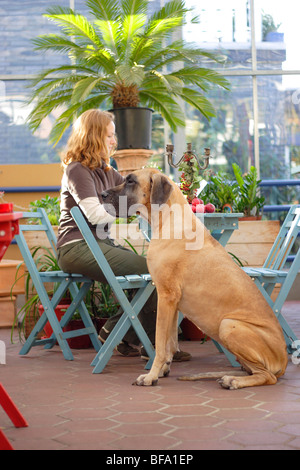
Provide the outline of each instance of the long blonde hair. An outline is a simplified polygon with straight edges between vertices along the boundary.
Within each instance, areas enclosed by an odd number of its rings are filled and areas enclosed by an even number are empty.
[[[107,165],[104,165],[106,171],[110,169],[110,161],[111,153],[105,144],[106,130],[110,122],[114,122],[114,115],[109,112],[96,109],[86,110],[82,115],[80,115],[73,125],[73,128],[67,144],[67,150],[63,160],[64,167],[72,162],[79,162],[92,170],[102,166],[103,162]]]

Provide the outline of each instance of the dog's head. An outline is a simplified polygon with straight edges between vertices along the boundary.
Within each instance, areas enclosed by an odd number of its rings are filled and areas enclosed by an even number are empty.
[[[127,175],[124,182],[120,185],[103,192],[101,195],[106,211],[118,217],[127,217],[136,213],[140,213],[148,218],[151,213],[151,205],[161,205],[167,203],[174,189],[173,184],[170,179],[159,171],[153,168],[147,168],[133,172]]]

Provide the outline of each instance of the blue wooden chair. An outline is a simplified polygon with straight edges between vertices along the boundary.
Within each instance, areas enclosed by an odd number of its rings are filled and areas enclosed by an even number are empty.
[[[290,209],[284,221],[277,237],[262,268],[257,268],[243,267],[244,271],[251,277],[266,299],[272,308],[282,327],[289,353],[296,348],[292,344],[298,340],[296,335],[290,327],[281,313],[282,307],[285,302],[300,269],[300,249],[295,255],[289,268],[286,268],[286,263],[300,231],[300,205],[293,205]],[[271,295],[274,290],[276,284],[280,286],[279,292],[275,300],[272,300]]]
[[[44,309],[43,313],[25,342],[20,352],[21,355],[26,355],[33,346],[44,345],[46,349],[50,349],[58,342],[66,360],[74,360],[73,355],[66,339],[84,335],[89,335],[93,346],[97,351],[101,348],[101,344],[98,338],[97,333],[90,316],[83,301],[92,284],[92,280],[79,274],[71,274],[60,271],[52,271],[42,272],[38,270],[36,263],[24,236],[24,232],[29,231],[42,231],[46,234],[53,252],[56,256],[56,237],[45,211],[41,208],[39,211],[23,213],[23,218],[28,219],[37,218],[38,224],[19,225],[19,234],[15,236],[18,245],[38,296]],[[55,309],[68,290],[72,298],[72,303],[67,309],[60,322],[55,313]],[[63,329],[70,321],[75,311],[79,313],[85,327],[74,331],[64,332]],[[38,335],[43,329],[48,321],[52,327],[53,333],[50,338],[38,339]],[[50,300],[44,283],[54,283],[57,287]]]
[[[123,314],[92,362],[91,366],[94,366],[93,373],[101,373],[109,360],[115,347],[120,343],[130,327],[133,327],[142,344],[145,348],[149,358],[146,368],[150,367],[155,355],[154,349],[147,335],[138,318],[138,315],[155,288],[151,280],[151,274],[115,276],[100,247],[91,232],[79,208],[75,207],[70,211],[84,238],[101,270],[112,289],[120,305],[123,310]],[[136,293],[131,301],[129,301],[124,291],[128,289],[136,289]]]

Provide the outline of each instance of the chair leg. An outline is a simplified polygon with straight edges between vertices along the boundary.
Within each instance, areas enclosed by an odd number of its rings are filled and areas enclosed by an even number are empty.
[[[33,329],[19,353],[21,355],[27,354],[32,347],[37,344],[51,344],[52,338],[45,340],[36,340],[37,335],[43,328],[47,322],[48,318],[45,312],[43,314],[36,324]],[[65,360],[75,360],[66,340],[62,336],[62,331],[59,322],[54,313],[54,315],[50,323],[53,330],[53,338],[55,337],[58,342],[64,356]]]
[[[127,315],[123,313],[117,324],[115,326],[107,339],[96,356],[93,360],[90,366],[95,366],[92,373],[101,373],[109,360],[112,354],[115,347],[121,342],[124,335],[124,331],[127,332],[131,325],[131,323]]]
[[[109,336],[92,362],[90,366],[94,366],[93,373],[101,373],[105,367],[111,356],[115,347],[120,343],[130,327],[132,326],[132,322],[126,313],[123,314],[113,329]],[[137,333],[150,358],[152,362],[154,358],[155,352],[151,343],[148,337],[141,324],[139,324],[139,328],[137,328]]]
[[[2,431],[0,429],[0,450],[14,450],[14,449]]]
[[[13,423],[17,428],[22,427],[26,427],[29,425],[28,424],[25,419],[20,412],[2,385],[1,383],[0,386],[0,404],[9,417]]]

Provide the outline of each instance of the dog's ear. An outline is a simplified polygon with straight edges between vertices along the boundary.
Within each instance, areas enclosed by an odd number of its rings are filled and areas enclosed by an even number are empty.
[[[171,183],[168,178],[164,175],[160,173],[156,173],[152,175],[151,181],[152,183],[150,197],[150,204],[156,204],[161,205],[167,202],[171,194],[174,189]]]

